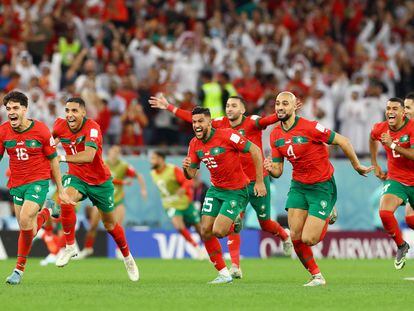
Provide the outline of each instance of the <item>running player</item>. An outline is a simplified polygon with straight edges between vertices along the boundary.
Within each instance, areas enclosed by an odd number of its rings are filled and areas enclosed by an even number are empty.
[[[186,179],[182,170],[176,166],[165,162],[165,154],[155,150],[151,155],[150,161],[151,163],[151,175],[153,180],[160,192],[162,204],[175,229],[197,250],[198,259],[203,259],[204,253],[196,241],[192,238],[191,234],[187,228],[187,226],[193,226],[201,236],[200,217],[200,213],[194,206],[192,202],[193,194],[193,184],[191,180]]]
[[[263,118],[256,115],[248,116],[244,116],[245,111],[245,103],[244,99],[238,96],[230,96],[227,101],[226,106],[226,117],[222,117],[212,120],[212,126],[215,128],[231,128],[237,131],[243,136],[259,147],[263,158],[262,145],[262,132],[268,125],[276,123],[278,119],[276,115]],[[270,180],[266,170],[263,171],[267,194],[263,197],[255,196],[254,189],[256,175],[253,162],[251,155],[249,153],[241,155],[241,161],[243,169],[250,181],[248,186],[249,196],[249,201],[255,211],[262,230],[280,236],[283,242],[283,248],[286,255],[291,255],[292,243],[288,233],[283,229],[279,223],[271,219],[271,205]],[[240,266],[240,234],[233,233],[228,236],[228,246],[232,262],[231,273],[234,278],[242,278],[242,272]],[[172,106],[162,95],[160,98],[152,97],[149,102],[153,108],[163,109],[167,109],[179,118],[188,122],[192,122],[191,112]]]
[[[295,113],[296,98],[291,92],[281,92],[276,99],[275,110],[281,123],[272,131],[270,139],[273,161],[270,157],[265,160],[265,167],[273,177],[278,178],[283,174],[283,163],[285,156],[293,167],[292,181],[286,204],[288,212],[288,222],[295,251],[302,263],[312,276],[310,281],[304,286],[318,286],[326,283],[313,257],[311,246],[315,245],[324,238],[327,228],[331,211],[336,201],[336,187],[333,175],[334,169],[329,160],[327,144],[334,144],[339,145],[351,162],[354,168],[359,174],[364,175],[371,171],[373,167],[368,168],[361,165],[348,139],[324,127],[320,123],[299,117]]]
[[[15,213],[20,229],[18,242],[17,263],[13,273],[5,280],[9,284],[15,285],[21,282],[27,259],[32,245],[32,241],[37,232],[49,218],[51,214],[55,217],[59,217],[59,210],[55,208],[44,208],[39,212],[45,201],[49,186],[49,180],[52,175],[56,183],[60,199],[66,203],[72,203],[63,190],[55,144],[50,132],[45,124],[36,120],[31,120],[26,117],[28,102],[26,95],[20,92],[14,91],[7,94],[4,98],[3,103],[6,108],[9,121],[3,123],[0,127],[0,160],[6,149],[10,159],[9,164],[11,174],[8,183],[8,187],[13,198]]]
[[[141,196],[145,201],[147,198],[147,188],[143,176],[135,171],[134,168],[125,161],[121,159],[121,148],[115,144],[108,150],[108,157],[105,163],[109,168],[113,178],[114,189],[114,200],[115,216],[118,223],[122,225],[125,217],[125,207],[124,202],[125,196],[124,185],[132,185],[132,178],[136,178],[140,188]],[[79,259],[82,259],[92,255],[99,222],[101,218],[97,208],[93,206],[88,207],[90,227],[86,234],[85,239],[84,247],[79,254]],[[119,250],[117,248],[117,257],[123,258],[118,254]]]
[[[375,168],[375,174],[379,179],[384,180],[384,183],[379,212],[384,228],[393,239],[398,247],[394,263],[395,269],[400,270],[405,266],[406,256],[410,247],[403,239],[402,234],[394,214],[399,206],[408,202],[412,206],[414,206],[414,176],[412,173],[414,169],[414,121],[405,117],[404,106],[403,100],[399,98],[392,98],[388,100],[385,113],[386,121],[375,124],[371,132],[370,143],[371,161]],[[381,142],[387,154],[387,159],[388,173],[384,173],[377,162],[378,142]],[[407,225],[412,218],[408,217]]]
[[[54,125],[53,135],[57,141],[61,143],[67,155],[59,155],[59,161],[68,163],[69,171],[63,178],[63,184],[67,195],[76,203],[88,197],[99,210],[105,228],[112,237],[120,249],[124,257],[124,263],[130,280],[135,281],[139,280],[139,273],[135,261],[130,253],[123,227],[116,220],[114,209],[114,188],[109,169],[104,164],[102,158],[102,135],[98,124],[92,120],[86,118],[86,108],[83,99],[76,97],[67,99],[65,109],[66,119],[57,119]],[[78,254],[75,245],[75,227],[76,221],[75,204],[61,204],[61,219],[66,241],[66,249],[57,257],[56,264],[59,268],[67,265],[70,259]]]
[[[248,192],[247,187],[249,180],[242,168],[240,154],[248,152],[251,154],[256,174],[255,179],[254,192],[257,197],[266,196],[266,187],[263,180],[262,156],[259,148],[234,130],[230,129],[212,129],[212,122],[209,109],[197,107],[192,112],[192,123],[195,136],[191,141],[189,146],[188,155],[183,161],[184,174],[189,179],[193,178],[198,171],[200,162],[204,162],[211,175],[211,186],[208,191],[203,205],[201,225],[203,240],[211,261],[219,272],[219,276],[210,283],[215,284],[232,282],[232,278],[223,258],[221,246],[218,239],[227,236],[234,221],[241,211],[243,211],[248,201]]]

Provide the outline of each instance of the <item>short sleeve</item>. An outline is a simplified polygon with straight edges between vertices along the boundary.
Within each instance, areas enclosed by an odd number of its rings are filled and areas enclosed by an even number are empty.
[[[276,140],[272,134],[270,137],[270,142],[272,157],[272,161],[275,162],[282,163],[284,160],[284,158],[282,154],[279,150],[277,146],[276,145]]]
[[[85,146],[91,147],[95,149],[98,149],[98,145],[101,140],[101,134],[98,125],[94,124],[95,125],[90,126],[87,131],[86,133],[85,142]]]
[[[410,135],[410,148],[414,148],[414,126],[411,126]]]
[[[310,123],[310,128],[309,128],[311,139],[317,142],[320,142],[328,144],[332,144],[334,140],[335,136],[335,132],[329,129],[324,127],[321,123],[315,121]]]
[[[370,136],[372,140],[379,140],[380,138],[380,133],[378,124],[374,124],[374,125],[371,130]]]
[[[241,152],[246,153],[250,150],[251,142],[242,136],[237,132],[232,130],[228,133],[226,138],[228,143],[235,149]]]
[[[137,176],[137,174],[135,170],[132,166],[128,165],[128,167],[127,167],[125,175],[128,177],[131,177],[132,178]]]
[[[52,135],[54,138],[58,138],[59,136],[59,131],[60,125],[59,127],[60,119],[57,119],[54,124],[53,127],[52,131]]]
[[[0,135],[0,159],[1,161],[4,155],[5,150],[3,142],[3,139]]]
[[[41,132],[42,138],[43,152],[45,156],[49,159],[53,159],[57,156],[56,147],[55,141],[49,130],[45,125]]]
[[[195,149],[194,142],[194,140],[193,139],[190,143],[187,156],[190,157],[191,161],[190,168],[196,168],[198,169],[200,164],[200,160]]]

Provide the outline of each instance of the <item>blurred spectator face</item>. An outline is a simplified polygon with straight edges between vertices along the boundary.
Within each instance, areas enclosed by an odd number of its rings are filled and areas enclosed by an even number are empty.
[[[87,75],[94,74],[95,74],[96,70],[96,65],[94,60],[90,59],[88,59],[87,61],[86,59],[84,66],[84,70]]]
[[[357,92],[352,92],[351,96],[352,100],[356,101],[357,100],[359,99],[359,93]]]
[[[49,113],[50,115],[55,116],[57,115],[56,108],[56,107],[55,103],[51,101],[51,102],[48,103],[48,107]]]
[[[39,87],[39,81],[38,77],[34,76],[30,79],[29,84],[29,88],[32,88]]]
[[[114,64],[112,63],[108,63],[106,67],[106,72],[111,75],[115,75],[116,73],[116,68]]]
[[[296,70],[294,74],[293,80],[297,82],[302,81],[302,70]]]
[[[242,67],[242,72],[244,77],[246,77],[246,78],[250,76],[250,67],[246,62]]]
[[[1,68],[0,76],[1,75],[3,77],[9,77],[11,72],[10,67],[8,64],[4,64]]]
[[[186,102],[192,102],[193,100],[194,94],[190,91],[186,91],[184,94],[184,96],[183,101]]]
[[[243,104],[239,99],[235,98],[230,98],[227,100],[226,107],[226,115],[230,121],[233,121],[239,119],[241,115],[245,112],[245,108]]]

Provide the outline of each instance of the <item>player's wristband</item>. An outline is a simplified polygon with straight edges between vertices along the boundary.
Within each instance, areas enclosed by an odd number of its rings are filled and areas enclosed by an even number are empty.
[[[395,151],[396,145],[397,147],[396,143],[392,142],[392,145],[391,143],[390,147],[393,151],[394,149]]]
[[[64,155],[60,155],[60,162],[66,162],[66,156]]]
[[[169,111],[173,113],[174,114],[176,113],[177,109],[174,105],[170,104],[168,104],[167,109]]]

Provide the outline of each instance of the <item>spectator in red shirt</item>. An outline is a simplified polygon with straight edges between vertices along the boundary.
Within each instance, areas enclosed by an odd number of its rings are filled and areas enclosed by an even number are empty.
[[[143,132],[143,128],[148,125],[148,119],[144,113],[143,108],[141,104],[137,103],[138,104],[131,104],[121,118],[123,126],[123,130],[121,138],[121,147],[127,147],[125,151],[128,153],[138,154],[139,152],[132,147],[142,146],[144,145]]]
[[[247,105],[246,109],[248,114],[252,112],[257,106],[257,102],[263,94],[263,88],[260,82],[252,73],[249,65],[247,62],[242,65],[242,77],[235,80],[233,84],[238,94],[243,97],[247,101]]]

